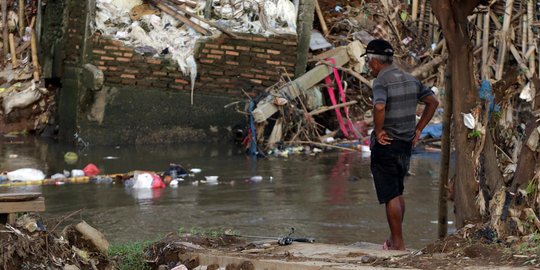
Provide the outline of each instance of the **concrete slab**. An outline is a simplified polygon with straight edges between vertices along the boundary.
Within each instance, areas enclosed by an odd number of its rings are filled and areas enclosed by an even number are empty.
[[[243,262],[250,261],[256,269],[273,270],[320,270],[327,269],[344,270],[367,269],[386,269],[381,267],[374,267],[363,263],[362,261],[371,262],[377,259],[385,258],[398,257],[409,254],[409,251],[386,251],[382,250],[380,245],[368,243],[358,243],[353,246],[344,246],[314,243],[293,243],[292,245],[282,246],[266,243],[259,243],[252,248],[235,252],[214,250],[200,250],[192,253],[199,258],[200,265],[199,270],[205,270],[207,265],[216,264],[223,268],[230,264],[234,264],[239,265]]]

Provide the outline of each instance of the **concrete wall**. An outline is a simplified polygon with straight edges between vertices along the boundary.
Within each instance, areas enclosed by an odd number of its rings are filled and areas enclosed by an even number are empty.
[[[85,1],[69,0],[64,16],[66,21],[64,49],[65,54],[59,112],[60,136],[63,141],[73,141],[73,134],[78,133],[81,138],[92,144],[100,144],[167,143],[226,139],[232,126],[246,119],[232,109],[223,109],[224,105],[234,101],[245,99],[241,88],[254,97],[279,80],[281,71],[286,71],[292,78],[297,60],[297,37],[293,35],[267,38],[262,36],[242,35],[238,38],[223,36],[201,40],[195,55],[198,65],[198,76],[196,80],[194,105],[190,105],[190,80],[179,72],[176,64],[165,56],[160,58],[146,57],[135,53],[133,49],[120,42],[91,32],[88,26],[95,13],[93,0]],[[96,90],[83,79],[83,66],[88,63],[95,65],[104,73],[104,86]]]

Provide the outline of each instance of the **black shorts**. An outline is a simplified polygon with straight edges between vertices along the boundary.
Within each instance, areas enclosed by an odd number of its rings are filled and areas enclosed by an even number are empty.
[[[381,204],[384,204],[396,197],[403,194],[404,186],[404,178],[408,172],[413,143],[399,140],[394,140],[388,145],[382,145],[375,141],[371,151],[371,169],[378,199]]]

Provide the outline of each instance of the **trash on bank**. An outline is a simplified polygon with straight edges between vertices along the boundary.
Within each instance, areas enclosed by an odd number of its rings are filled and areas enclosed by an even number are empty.
[[[7,1],[6,12],[8,17],[2,19],[7,21],[7,27],[2,27],[6,30],[0,46],[6,52],[1,62],[2,70],[0,70],[0,99],[1,105],[0,120],[6,131],[35,130],[40,134],[49,123],[56,106],[54,94],[45,88],[44,80],[42,80],[42,72],[38,57],[38,38],[36,34],[36,26],[41,26],[36,23],[38,0],[30,0],[28,1]],[[9,124],[25,120],[24,127]],[[25,4],[24,8],[19,9],[19,3]]]
[[[7,178],[11,181],[31,181],[42,180],[46,178],[45,174],[41,171],[36,169],[28,168],[22,168],[24,169],[20,169],[13,171],[7,173]]]
[[[59,233],[56,227],[61,224],[62,220],[49,224],[45,224],[40,216],[30,213],[19,217],[14,224],[0,224],[0,229],[6,237],[3,240],[2,256],[0,256],[0,264],[6,269],[20,269],[23,265],[29,269],[75,269],[67,267],[70,265],[77,265],[87,267],[81,269],[113,269],[117,267],[116,263],[106,255],[108,248],[108,243],[103,234],[89,225],[84,221],[75,225],[71,224],[67,226]]]

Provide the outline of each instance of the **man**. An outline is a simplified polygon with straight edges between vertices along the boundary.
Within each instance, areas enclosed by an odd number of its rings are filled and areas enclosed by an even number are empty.
[[[390,229],[391,235],[389,239],[384,242],[383,249],[404,250],[405,246],[402,233],[402,224],[405,211],[405,205],[403,196],[404,184],[404,178],[408,171],[412,147],[416,144],[423,129],[430,121],[439,103],[431,88],[425,87],[421,82],[411,75],[401,70],[392,63],[394,51],[391,45],[386,40],[378,39],[370,42],[366,49],[366,59],[372,74],[376,78],[373,83],[373,104],[374,130],[371,137],[371,169],[378,199],[381,204],[385,204],[387,219]],[[416,123],[416,110],[418,101],[422,101],[426,106],[418,123]]]

